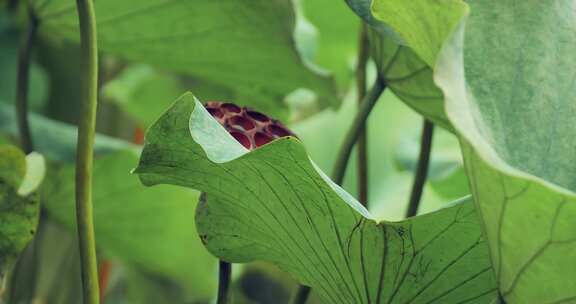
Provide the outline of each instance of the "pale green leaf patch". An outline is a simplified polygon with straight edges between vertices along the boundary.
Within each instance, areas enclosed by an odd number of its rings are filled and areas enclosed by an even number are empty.
[[[472,0],[467,2],[471,8],[469,16],[463,20],[451,40],[446,44],[437,64],[435,79],[445,96],[447,113],[456,131],[460,134],[467,173],[489,245],[500,293],[507,303],[573,303],[576,299],[576,220],[576,166],[573,155],[576,150],[574,119],[576,112],[576,91],[574,87],[576,76],[576,58],[573,53],[576,42],[576,12],[573,1],[497,1]]]

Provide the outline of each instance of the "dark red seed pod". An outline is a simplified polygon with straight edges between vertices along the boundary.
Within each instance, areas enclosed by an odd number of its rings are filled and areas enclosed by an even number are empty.
[[[288,136],[296,136],[291,131],[278,121],[262,113],[245,107],[241,107],[231,103],[215,101],[209,101],[204,105],[207,110],[238,142],[248,149],[254,149],[268,143],[277,138]]]

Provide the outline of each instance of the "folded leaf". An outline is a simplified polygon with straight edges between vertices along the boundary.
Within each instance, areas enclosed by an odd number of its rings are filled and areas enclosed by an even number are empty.
[[[488,251],[483,240],[475,211],[468,199],[436,212],[400,222],[376,222],[367,210],[342,189],[330,181],[310,160],[300,142],[292,137],[282,138],[249,152],[229,135],[192,95],[188,93],[179,99],[151,128],[147,135],[140,163],[136,171],[145,185],[167,183],[198,189],[206,193],[206,201],[199,206],[196,217],[198,232],[209,250],[217,256],[231,262],[266,261],[274,263],[314,289],[326,303],[405,303],[456,303],[460,301],[471,303],[485,303],[494,297],[495,289]]]
[[[408,105],[438,125],[450,130],[451,126],[444,112],[442,94],[433,81],[432,70],[439,50],[466,11],[466,5],[460,0],[433,1],[421,0],[410,1],[388,0],[346,0],[351,8],[371,26],[370,42],[373,56],[377,64],[379,71],[392,91]]]
[[[576,301],[576,212],[576,163],[573,156],[576,149],[576,130],[573,126],[576,112],[576,92],[575,88],[576,60],[573,49],[576,44],[576,14],[573,1],[497,1],[472,0],[467,2],[471,7],[471,14],[461,25],[453,39],[446,45],[437,66],[436,81],[445,93],[447,113],[456,130],[461,134],[463,150],[467,172],[489,244],[500,293],[507,303],[572,303]]]
[[[39,200],[36,191],[44,176],[44,160],[39,154],[33,153],[27,156],[14,146],[0,145],[0,285],[5,275],[9,271],[18,256],[32,239],[35,233],[39,215]]]
[[[375,60],[380,74],[385,80],[388,88],[400,99],[410,107],[437,125],[451,131],[452,128],[444,112],[442,95],[440,90],[434,85],[432,74],[432,68],[419,58],[414,51],[406,46],[397,43],[392,39],[373,29],[370,32],[371,53]]]
[[[238,100],[238,104],[247,104],[277,116],[287,110],[282,98],[296,89],[306,88],[316,92],[320,106],[337,105],[334,80],[326,74],[313,67],[301,57],[295,35],[296,19],[294,5],[291,0],[206,0],[184,1],[148,0],[95,0],[99,41],[99,47],[106,52],[132,61],[148,63],[158,67],[188,74],[241,92],[243,96],[252,96],[253,100]],[[78,41],[77,18],[74,0],[51,0],[46,2],[36,1],[42,33],[51,37],[61,37]]]
[[[437,1],[423,0],[414,0],[410,1],[396,0],[375,0],[372,5],[372,11],[376,19],[380,20],[393,29],[401,38],[404,44],[414,51],[428,66],[433,67],[436,61],[437,56],[443,45],[445,40],[448,38],[468,9],[464,1],[460,0],[441,0]]]

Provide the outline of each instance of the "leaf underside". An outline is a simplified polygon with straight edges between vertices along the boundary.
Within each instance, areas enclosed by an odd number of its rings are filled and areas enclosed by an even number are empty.
[[[433,70],[424,62],[408,47],[397,43],[372,28],[369,36],[372,56],[375,60],[380,74],[383,78],[388,88],[401,100],[407,105],[437,125],[446,129],[452,132],[452,127],[445,114],[443,107],[443,99],[441,91],[437,88],[433,81]]]
[[[486,303],[495,297],[495,287],[487,249],[483,240],[476,214],[470,200],[466,199],[448,208],[401,222],[376,222],[366,210],[346,192],[334,184],[311,162],[302,145],[297,139],[289,137],[279,139],[251,152],[244,149],[204,110],[203,106],[189,93],[179,99],[152,127],[147,134],[145,146],[136,172],[145,185],[167,183],[194,188],[206,192],[206,201],[199,206],[196,218],[198,231],[207,248],[215,255],[230,262],[267,261],[276,264],[305,284],[309,285],[328,303]]]
[[[377,65],[380,75],[385,79],[388,86],[403,102],[436,124],[450,131],[454,131],[444,111],[442,92],[435,85],[433,79],[433,69],[437,55],[443,44],[466,10],[465,4],[459,0],[434,1],[420,0],[409,1],[395,0],[346,0],[350,7],[370,25],[371,31],[370,40],[372,55]]]
[[[439,57],[435,78],[446,97],[446,110],[451,121],[461,138],[467,173],[471,181],[471,188],[481,217],[490,249],[500,293],[507,303],[572,303],[576,302],[576,213],[576,165],[573,156],[576,146],[576,129],[572,127],[576,111],[576,58],[573,53],[576,42],[576,12],[573,1],[498,1],[472,0],[467,2],[470,6],[470,14],[462,23]]]

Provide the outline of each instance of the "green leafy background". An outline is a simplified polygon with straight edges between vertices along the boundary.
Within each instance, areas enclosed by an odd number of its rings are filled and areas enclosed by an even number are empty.
[[[199,296],[209,298],[215,280],[208,280],[207,284],[194,285],[206,277],[213,277],[214,261],[201,247],[201,243],[197,240],[193,218],[198,193],[169,186],[155,189],[147,189],[141,186],[138,180],[127,174],[137,164],[137,154],[130,151],[122,151],[107,155],[98,160],[94,168],[94,210],[96,237],[104,255],[124,261],[146,271],[178,279],[183,284],[188,284],[195,288],[190,291]],[[48,210],[53,217],[71,228],[75,228],[75,216],[72,212],[74,204],[74,169],[68,165],[53,173],[51,177],[54,181],[45,191]]]
[[[485,296],[477,299],[481,304],[493,299],[495,285],[508,303],[547,303],[576,301],[574,275],[574,165],[569,153],[574,150],[572,125],[574,92],[574,10],[571,1],[543,2],[506,0],[494,3],[483,0],[409,1],[381,0],[219,1],[121,1],[96,0],[102,51],[102,82],[99,130],[115,137],[132,140],[135,127],[148,128],[178,95],[190,88],[204,100],[223,99],[251,106],[287,121],[319,168],[330,169],[344,134],[354,114],[356,91],[352,89],[359,25],[362,20],[370,24],[371,51],[376,66],[369,65],[369,83],[377,72],[384,76],[390,89],[379,101],[369,121],[370,197],[368,210],[338,204],[353,220],[342,218],[343,228],[351,231],[351,248],[373,250],[359,245],[359,234],[365,237],[388,231],[391,254],[400,243],[414,241],[407,249],[417,248],[432,232],[417,232],[427,220],[448,223],[451,215],[458,214],[455,226],[478,236],[481,227],[488,242],[478,245],[489,252],[494,266],[495,284],[485,271],[486,253],[475,267],[458,267],[465,275],[483,282],[477,289],[451,281],[452,276],[445,272],[419,295],[406,290],[411,283],[424,287],[448,258],[436,261],[420,282],[400,261],[363,261],[368,265],[391,265],[385,277],[406,274],[404,282],[383,290],[382,297],[400,299],[426,302],[456,299],[460,293]],[[96,168],[97,228],[101,256],[114,261],[116,279],[108,293],[108,300],[122,302],[124,285],[132,301],[153,303],[164,296],[175,302],[212,298],[215,280],[214,259],[207,254],[196,235],[192,217],[198,194],[174,187],[143,189],[128,171],[137,163],[136,146],[109,136],[98,135]],[[30,116],[36,149],[58,164],[49,167],[50,182],[45,186],[47,222],[39,238],[47,249],[45,266],[56,257],[68,257],[74,250],[50,246],[50,238],[66,239],[73,248],[72,167],[61,164],[74,160],[75,128],[42,116],[76,122],[78,89],[71,85],[76,79],[78,43],[74,2],[69,0],[32,1],[41,21],[41,35],[35,43],[30,94],[32,110],[40,114]],[[222,235],[242,231],[267,244],[278,239],[222,219],[222,214],[242,215],[255,205],[233,205],[210,193],[206,204],[199,211],[199,227],[211,251],[234,259],[266,259],[280,265],[278,255],[260,255],[256,246],[236,241],[247,248],[228,248]],[[422,213],[433,211],[469,193],[468,179],[481,220],[477,220],[469,201],[405,222],[376,224],[376,219],[402,220],[417,156],[420,119],[409,107],[448,131],[436,129],[430,175],[424,191]],[[14,97],[16,51],[23,15],[0,12],[0,142],[12,142],[18,136],[11,102]],[[376,299],[379,288],[364,283],[358,267],[352,267],[345,286],[308,278],[297,261],[281,267],[312,285],[324,299]],[[50,276],[41,271],[37,293],[46,294],[61,290]],[[356,165],[351,161],[343,188],[356,194]],[[448,236],[473,242],[450,229],[437,240],[455,254],[463,249],[440,239]],[[45,297],[56,303],[74,302],[78,295],[69,290],[70,297]],[[201,260],[204,267],[196,274],[189,268],[197,266],[188,259]],[[60,283],[64,286],[76,278],[73,262],[67,279]],[[351,254],[341,259],[360,266],[359,256]],[[335,276],[341,266],[322,270],[324,276]],[[429,246],[424,256],[437,256],[442,250]],[[464,169],[456,139],[451,132],[459,137],[466,165]],[[444,299],[445,284],[459,285]],[[311,61],[329,70],[337,80],[312,65]],[[290,141],[271,145],[292,147],[302,144]],[[154,214],[174,220],[166,226]],[[171,251],[158,245],[166,243],[179,250]],[[421,270],[420,258],[413,257],[416,269]],[[334,238],[331,252],[340,252]],[[224,223],[214,228],[207,219]],[[309,222],[302,222],[293,229],[303,229]],[[399,228],[416,233],[399,235]],[[308,157],[302,152],[302,163],[308,165]],[[467,256],[459,263],[470,264]],[[334,227],[324,223],[327,232]]]

